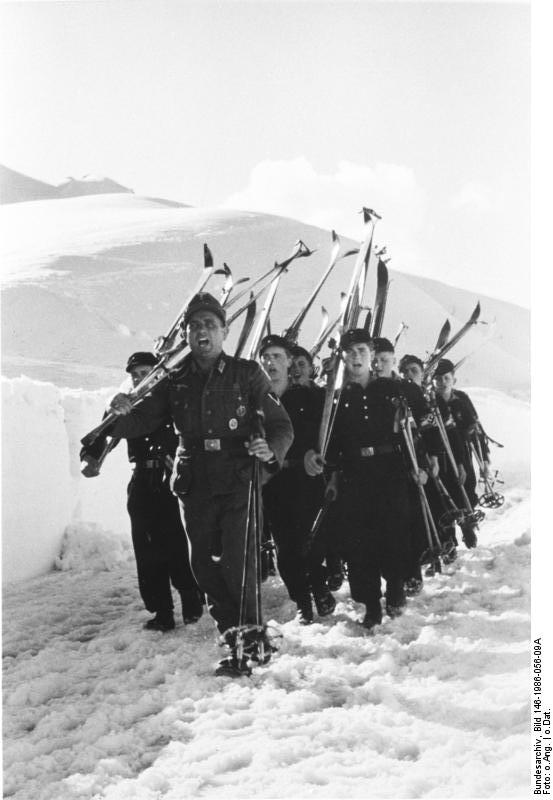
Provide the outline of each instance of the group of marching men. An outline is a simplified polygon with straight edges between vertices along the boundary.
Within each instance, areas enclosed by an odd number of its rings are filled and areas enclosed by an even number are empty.
[[[224,307],[206,291],[191,299],[182,324],[190,351],[179,367],[137,404],[125,393],[117,393],[108,406],[115,420],[104,434],[81,451],[82,473],[88,477],[97,475],[107,447],[125,437],[133,473],[128,489],[128,507],[141,596],[147,610],[155,614],[144,627],[163,632],[175,629],[171,584],[180,594],[185,625],[200,619],[205,601],[229,652],[216,668],[216,675],[250,675],[252,663],[266,663],[274,649],[259,616],[259,542],[247,534],[251,510],[253,462],[259,465],[263,513],[262,550],[265,569],[273,542],[278,570],[303,626],[333,613],[336,603],[333,594],[347,573],[352,600],[364,605],[363,629],[370,631],[382,621],[381,584],[385,581],[385,610],[389,617],[401,615],[407,596],[420,592],[424,575],[455,559],[459,530],[466,548],[476,547],[478,520],[474,453],[483,476],[490,476],[488,444],[468,395],[456,388],[454,364],[445,358],[438,363],[431,385],[423,389],[424,363],[415,355],[404,355],[397,367],[393,344],[360,328],[344,331],[339,344],[345,367],[342,390],[331,398],[332,427],[327,449],[320,453],[319,436],[327,392],[314,381],[314,365],[309,351],[275,334],[262,339],[258,362],[226,355],[223,348],[228,331]],[[158,362],[154,353],[140,352],[130,356],[126,369],[136,387]]]

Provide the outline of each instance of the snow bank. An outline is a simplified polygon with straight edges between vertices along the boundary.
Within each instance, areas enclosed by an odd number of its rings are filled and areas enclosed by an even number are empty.
[[[107,397],[114,388],[91,391],[67,389],[21,377],[17,379],[2,379],[4,479],[3,492],[3,569],[5,582],[17,581],[44,573],[55,566],[60,569],[78,569],[91,566],[101,569],[110,569],[130,555],[130,535],[125,503],[129,470],[124,443],[109,455],[98,478],[86,479],[81,476],[79,461],[80,438],[98,422],[102,415]],[[495,390],[468,388],[488,434],[505,445],[501,449],[492,446],[492,462],[507,486],[525,488],[529,483],[529,404]]]
[[[86,480],[80,475],[79,460],[80,439],[102,416],[106,396],[114,389],[94,392],[68,390],[22,377],[13,380],[2,379],[3,512],[2,516],[3,546],[3,577],[6,582],[20,580],[44,573],[54,566],[65,567],[93,559],[98,540],[106,536],[112,540],[113,563],[120,559],[122,543],[128,539],[128,522],[125,506],[125,487],[129,472],[125,448],[121,446],[111,454],[100,477]],[[67,564],[60,557],[64,535],[67,542],[73,542],[73,552]],[[105,554],[100,558],[105,567]]]

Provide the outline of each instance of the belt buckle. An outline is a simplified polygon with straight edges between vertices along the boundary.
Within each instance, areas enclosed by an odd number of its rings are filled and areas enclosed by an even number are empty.
[[[375,452],[374,447],[362,447],[361,450],[361,456],[364,457],[369,457],[373,456]]]
[[[218,438],[214,439],[204,439],[204,450],[211,452],[217,451],[221,451],[221,440]]]

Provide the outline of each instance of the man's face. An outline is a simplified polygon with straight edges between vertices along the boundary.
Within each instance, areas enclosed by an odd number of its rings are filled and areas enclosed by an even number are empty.
[[[304,386],[309,386],[312,375],[312,366],[309,360],[303,355],[301,355],[294,358],[293,359],[290,373],[293,383]]]
[[[130,370],[130,374],[133,386],[133,388],[137,386],[151,371],[153,367],[148,365],[142,365],[138,364]]]
[[[191,317],[186,328],[186,337],[191,349],[192,353],[196,358],[204,360],[212,360],[218,357],[222,351],[223,347],[223,343],[228,333],[228,329],[217,315],[211,311],[197,311]]]
[[[455,384],[456,380],[453,372],[447,372],[446,374],[440,375],[434,377],[434,382],[436,390],[439,395],[449,395],[453,388]]]
[[[288,374],[292,363],[292,359],[284,348],[276,346],[270,346],[265,350],[261,356],[261,362],[271,381],[288,380]]]
[[[345,350],[345,366],[348,377],[353,380],[362,380],[368,378],[370,372],[371,358],[372,352],[368,343],[353,344]]]
[[[423,376],[423,371],[419,364],[415,362],[411,362],[403,366],[402,373],[405,379],[409,380],[419,386],[422,386]]]
[[[377,378],[391,378],[396,361],[395,355],[390,352],[380,352],[374,354],[372,362],[373,370]]]

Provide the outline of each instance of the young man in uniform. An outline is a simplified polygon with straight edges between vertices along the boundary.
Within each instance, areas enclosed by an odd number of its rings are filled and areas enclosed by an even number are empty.
[[[309,352],[304,348],[297,344],[291,346],[291,351],[292,363],[290,369],[290,377],[292,384],[309,387],[314,385],[314,371],[313,360]]]
[[[386,376],[393,364],[389,342],[380,339],[379,353],[375,353],[368,332],[362,329],[352,329],[343,334],[339,342],[345,357],[346,381],[340,397],[328,452],[328,462],[340,465],[342,476],[337,489],[345,515],[343,533],[351,594],[355,601],[365,604],[366,610],[363,626],[370,631],[382,621],[381,596],[381,577],[386,580],[386,610],[390,617],[399,616],[405,603],[404,582],[408,571],[410,548],[410,515],[409,482],[412,478],[422,482],[427,475],[420,469],[411,478],[411,470],[403,456],[403,443],[399,423],[407,404],[426,437],[428,426],[427,407],[422,393],[415,385]],[[306,455],[305,463],[307,471],[316,475],[324,469],[324,461],[320,454],[312,451]],[[378,378],[371,381],[371,362]]]
[[[446,431],[448,442],[457,467],[459,478],[456,477],[443,443],[441,444],[439,460],[439,478],[450,497],[458,508],[463,508],[465,504],[459,485],[465,484],[466,474],[464,465],[465,456],[462,438],[449,409],[445,401],[438,395],[434,395],[436,403],[442,417]],[[426,488],[428,498],[432,513],[437,525],[440,537],[444,550],[443,559],[445,563],[449,563],[456,559],[457,540],[454,523],[439,524],[445,513],[453,511],[450,503],[442,495],[434,482],[430,482]],[[406,379],[412,380],[416,384],[422,387],[424,376],[424,364],[416,355],[404,355],[400,363],[400,371]],[[467,535],[470,541],[472,526],[466,522]],[[425,545],[419,538],[422,553]]]
[[[310,624],[313,620],[312,594],[319,616],[327,616],[335,609],[335,601],[327,586],[325,572],[322,563],[325,554],[319,542],[308,549],[308,536],[317,513],[323,503],[324,487],[322,478],[309,478],[304,471],[303,460],[305,452],[316,443],[324,400],[324,393],[319,388],[291,383],[289,373],[292,364],[291,345],[283,337],[272,335],[264,338],[260,350],[261,361],[270,379],[273,391],[280,399],[290,418],[294,429],[294,441],[287,453],[281,471],[270,479],[263,489],[264,511],[277,548],[277,565],[290,597],[297,604],[299,624]]]
[[[131,523],[131,533],[137,568],[139,590],[146,609],[156,615],[143,626],[147,629],[166,632],[175,629],[171,583],[180,594],[184,624],[194,623],[201,617],[203,609],[203,597],[200,593],[190,568],[187,539],[181,521],[178,502],[169,486],[169,477],[178,440],[174,432],[171,419],[168,415],[163,422],[148,435],[128,440],[128,454],[133,472],[128,488],[127,507]],[[82,474],[87,478],[99,475],[101,456],[109,442],[107,432],[90,446],[81,449]],[[126,368],[135,387],[158,362],[151,352],[136,352],[129,357]]]
[[[416,385],[422,388],[424,373],[424,366],[421,359],[415,355],[409,354],[405,354],[401,359],[399,365],[399,371],[405,380],[410,380]]]
[[[337,513],[338,509],[337,504],[332,504],[328,508],[318,539],[324,546],[328,589],[332,591],[338,590],[342,585],[344,578],[344,570],[340,552],[335,549],[334,543],[336,538],[333,532],[333,528],[340,524]],[[292,364],[290,371],[290,377],[293,384],[310,387],[321,394],[321,409],[324,404],[324,389],[316,384],[314,380],[315,373],[312,356],[309,351],[299,345],[295,345],[291,348]]]
[[[433,378],[439,408],[445,421],[450,417],[461,438],[463,455],[460,473],[464,488],[473,509],[479,501],[476,492],[477,481],[472,458],[471,443],[478,443],[482,451],[484,474],[488,477],[491,471],[488,445],[480,425],[477,413],[469,396],[464,392],[456,388],[456,380],[454,364],[448,359],[441,359],[438,363]],[[475,525],[469,521],[461,525],[464,542],[467,548],[477,547],[477,537],[474,529]],[[448,488],[457,504],[464,508],[465,503],[455,482],[450,477]]]
[[[270,381],[256,362],[228,356],[222,348],[228,332],[224,307],[211,295],[204,291],[191,300],[184,317],[186,337],[191,351],[184,359],[182,367],[133,408],[128,396],[118,394],[111,403],[112,409],[121,416],[114,428],[114,435],[130,437],[150,432],[167,413],[171,415],[179,440],[172,479],[173,490],[178,496],[189,544],[192,570],[200,588],[207,595],[210,612],[230,649],[230,656],[219,664],[216,674],[249,675],[248,660],[258,660],[267,642],[265,632],[256,632],[257,606],[255,576],[252,568],[246,578],[245,608],[241,607],[249,492],[253,457],[260,461],[265,475],[277,470],[293,440],[292,426],[283,406],[270,390]],[[251,628],[242,657],[239,652],[236,633],[241,618]],[[249,552],[252,566],[255,544],[252,540]],[[264,432],[259,424],[260,416],[264,422]]]

